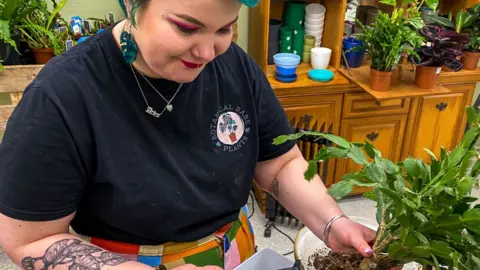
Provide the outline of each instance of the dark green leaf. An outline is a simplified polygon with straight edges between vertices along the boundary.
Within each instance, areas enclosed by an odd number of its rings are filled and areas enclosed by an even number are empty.
[[[376,156],[380,155],[381,158],[381,153],[379,151],[375,149],[374,145],[367,141],[365,141],[365,148],[364,146],[365,151],[370,158],[375,159]]]
[[[428,222],[428,218],[426,216],[421,213],[416,211],[414,212],[413,213],[414,217],[415,217],[420,221],[423,223],[427,223]]]
[[[462,197],[466,195],[470,194],[471,191],[475,183],[475,179],[474,179],[471,177],[465,177],[461,179],[458,182],[457,186],[458,196]]]
[[[284,135],[279,136],[273,140],[273,144],[275,145],[279,145],[291,140],[296,140],[302,137],[306,133],[294,133],[296,134]]]
[[[429,242],[427,238],[422,234],[418,232],[414,231],[413,233],[414,235],[419,241],[420,242],[424,244],[428,244]]]
[[[406,198],[403,198],[402,201],[404,204],[410,208],[415,209],[417,208],[417,205],[412,201]]]
[[[472,161],[472,158],[478,155],[477,151],[475,149],[471,149],[473,150],[468,151],[463,158],[463,159],[461,162],[461,164],[458,177],[459,178],[466,176],[468,170],[471,165]]]
[[[394,259],[401,260],[405,253],[403,249],[402,244],[399,242],[394,242],[388,246],[388,252],[390,257]]]
[[[403,166],[405,169],[408,175],[412,177],[413,178],[417,178],[420,176],[421,170],[418,165],[417,160],[411,158],[407,158],[407,159],[403,161]]]
[[[474,208],[467,211],[463,214],[463,221],[467,224],[474,224],[480,227],[480,208]]]
[[[405,193],[406,187],[405,183],[404,183],[403,179],[397,179],[394,183],[395,190],[400,193]]]
[[[426,0],[426,2],[427,6],[434,10],[434,11],[438,8],[439,2],[439,0]]]
[[[428,246],[418,246],[414,247],[410,250],[412,254],[419,257],[428,258],[432,255],[431,254],[430,250]]]
[[[376,196],[374,192],[372,191],[367,191],[369,192],[365,192],[363,195],[363,197],[369,199],[373,201],[376,201]]]
[[[356,163],[364,166],[368,164],[370,164],[369,163],[364,154],[361,148],[360,148],[356,146],[352,146],[349,153],[346,155],[350,158]]]
[[[480,170],[480,159],[478,159],[473,166],[471,170],[471,175],[472,177],[476,177],[479,174]]]
[[[376,183],[367,183],[360,180],[354,179],[345,179],[335,184],[334,184],[328,189],[328,193],[334,198],[338,200],[343,198],[351,193],[354,187],[358,186],[361,187],[373,187],[377,185]]]
[[[373,181],[373,182],[380,183],[384,183],[387,179],[387,177],[384,170],[381,169],[378,165],[374,163],[371,163],[367,165],[365,169],[366,177]]]
[[[441,148],[440,157],[443,162],[446,158],[447,158],[448,154],[446,149],[442,146]]]
[[[381,192],[389,197],[398,203],[399,203],[403,204],[402,199],[402,197],[394,191],[387,188],[382,187],[378,187],[378,188]]]
[[[471,266],[473,267],[469,269],[480,269],[480,258],[472,254],[470,258],[470,266]]]
[[[331,134],[326,134],[324,135],[325,139],[326,139],[339,146],[339,147],[348,149],[352,146],[351,145],[347,140],[342,137]]]
[[[334,147],[328,147],[327,149],[328,155],[329,157],[340,158],[346,157],[349,151],[349,149],[338,148]]]
[[[478,122],[477,113],[474,107],[473,106],[469,106],[465,109],[467,117],[467,122],[471,124],[474,124]]]
[[[463,229],[463,224],[462,217],[459,215],[452,215],[450,216],[442,216],[437,218],[435,226],[440,229],[450,230],[454,230]]]
[[[324,161],[328,160],[329,156],[329,150],[328,152],[327,148],[322,148],[316,153],[318,154],[316,154],[314,159],[319,162],[320,161]]]
[[[385,206],[385,200],[384,196],[381,192],[380,190],[375,188],[374,191],[377,203],[376,209],[377,207],[376,215],[376,219],[379,225],[382,221],[382,209],[387,206]]]
[[[465,14],[463,10],[460,10],[455,17],[455,29],[457,33],[460,33],[463,27],[465,19]]]
[[[384,159],[378,156],[375,159],[375,163],[382,168],[382,170],[386,171],[389,174],[396,174],[399,170],[399,166],[394,163],[390,160],[388,159]]]
[[[432,253],[442,258],[446,259],[450,259],[450,254],[455,251],[449,244],[443,241],[440,241],[434,240],[430,242],[429,248]]]
[[[396,209],[396,215],[399,216],[403,215],[407,215],[407,209],[405,204],[397,204]]]
[[[304,175],[306,180],[309,181],[313,179],[313,178],[317,173],[317,162],[314,160],[310,160],[308,163],[308,168]]]
[[[467,149],[460,148],[456,148],[449,154],[449,158],[448,167],[445,169],[449,169],[454,167],[458,165],[463,158],[466,153],[467,153]]]
[[[402,243],[403,244],[405,245],[407,238],[407,237],[409,234],[409,228],[401,227],[400,230],[400,239]]]
[[[420,29],[424,27],[425,25],[423,19],[420,17],[416,17],[409,19],[407,22],[416,29]]]
[[[454,29],[455,28],[455,24],[450,20],[447,18],[436,15],[426,14],[424,16],[427,21],[435,23],[446,27]]]

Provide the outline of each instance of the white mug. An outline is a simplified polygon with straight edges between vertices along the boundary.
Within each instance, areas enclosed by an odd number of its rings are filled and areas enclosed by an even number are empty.
[[[324,47],[315,47],[311,49],[311,64],[314,69],[327,69],[328,66],[330,61],[332,50],[328,48]]]

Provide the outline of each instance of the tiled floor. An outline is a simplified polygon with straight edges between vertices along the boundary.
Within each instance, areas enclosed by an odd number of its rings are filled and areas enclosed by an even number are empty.
[[[258,246],[259,250],[266,248],[270,248],[281,254],[289,253],[286,257],[293,261],[293,254],[290,254],[293,250],[293,243],[288,238],[272,228],[272,232],[270,237],[266,238],[263,236],[265,227],[267,220],[262,215],[255,201],[255,209],[251,220],[256,236],[256,243]],[[375,211],[373,202],[359,197],[353,197],[344,200],[339,203],[346,215],[351,215],[374,219],[375,219]],[[300,229],[302,225],[295,226],[293,222],[288,226],[287,223],[281,224],[278,220],[275,224],[278,229],[279,229],[294,239],[297,233]],[[9,270],[18,269],[3,253],[0,248],[0,270]],[[480,191],[476,190],[472,196],[480,197]],[[252,206],[251,201],[249,201],[249,209]]]

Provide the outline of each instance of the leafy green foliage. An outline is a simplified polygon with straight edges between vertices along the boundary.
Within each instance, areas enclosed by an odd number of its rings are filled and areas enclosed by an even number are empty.
[[[62,51],[59,42],[59,38],[62,34],[53,29],[53,25],[58,16],[59,12],[66,4],[67,0],[63,0],[56,4],[55,2],[54,8],[51,12],[46,9],[46,6],[33,11],[22,19],[17,27],[22,32],[23,40],[27,42],[31,48],[54,48],[55,54],[59,55]]]
[[[466,10],[459,10],[454,19],[453,19],[451,13],[448,19],[447,18],[437,15],[430,14],[425,16],[426,19],[442,26],[454,29],[458,33],[462,33],[466,30],[471,28],[476,24],[476,20],[480,17],[480,2],[472,7]]]
[[[383,157],[380,151],[369,142],[361,143],[347,142],[343,137],[315,132],[305,132],[279,137],[273,143],[278,144],[297,139],[305,135],[321,137],[333,142],[337,146],[321,149],[314,159],[309,161],[310,165],[316,169],[317,163],[332,158],[348,158],[361,165],[361,170],[344,175],[343,180],[329,187],[329,194],[336,199],[341,199],[350,194],[354,187],[371,187],[372,191],[363,195],[377,203],[377,219],[379,226],[375,243],[373,260],[388,260],[401,263],[416,262],[433,266],[437,269],[441,266],[446,266],[450,269],[480,269],[480,205],[473,205],[477,199],[470,196],[473,187],[480,180],[480,160],[472,164],[472,159],[479,156],[474,147],[480,135],[480,111],[468,106],[466,112],[470,128],[465,134],[460,144],[450,151],[442,148],[438,157],[431,150],[425,149],[431,158],[428,163],[420,159],[409,158],[397,163]],[[314,174],[310,170],[305,175],[306,180],[313,178]]]
[[[395,7],[391,15],[380,11],[376,20],[375,24],[365,26],[359,21],[357,21],[363,32],[353,35],[357,38],[363,41],[363,45],[372,58],[372,62],[371,67],[378,71],[392,71],[399,62],[404,54],[411,54],[416,55],[415,49],[422,45],[423,37],[416,31],[425,26],[421,18],[421,14],[416,7],[402,8]],[[396,6],[397,0],[381,0],[384,4]],[[435,6],[435,1],[431,1],[433,6]],[[408,0],[409,3],[417,1]]]

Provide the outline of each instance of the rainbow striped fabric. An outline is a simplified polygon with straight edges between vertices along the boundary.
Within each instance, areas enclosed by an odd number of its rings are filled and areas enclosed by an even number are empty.
[[[70,229],[71,234],[80,237],[85,240],[106,250],[117,253],[130,260],[137,261],[158,269],[166,270],[174,268],[184,264],[192,264],[198,266],[216,265],[226,270],[232,270],[254,254],[255,250],[254,234],[252,226],[248,219],[248,211],[245,205],[241,210],[239,214],[238,220],[228,224],[213,234],[197,241],[182,243],[168,243],[156,246],[148,246],[117,242],[80,235]]]

